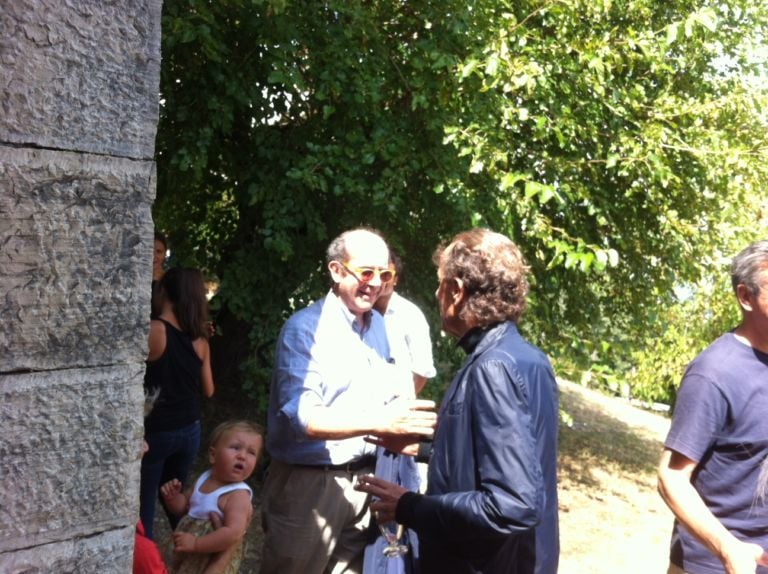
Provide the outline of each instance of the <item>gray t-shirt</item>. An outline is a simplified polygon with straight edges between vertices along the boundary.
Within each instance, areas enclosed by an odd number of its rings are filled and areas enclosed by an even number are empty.
[[[768,355],[739,342],[732,333],[725,333],[694,359],[687,368],[678,394],[672,424],[664,446],[698,463],[693,475],[693,484],[707,506],[726,528],[738,538],[759,544],[768,550],[768,507],[758,502],[756,490],[761,465],[768,456]],[[724,573],[723,564],[675,520],[671,549],[671,561],[686,571],[704,574]],[[768,574],[768,568],[758,568],[757,573]]]

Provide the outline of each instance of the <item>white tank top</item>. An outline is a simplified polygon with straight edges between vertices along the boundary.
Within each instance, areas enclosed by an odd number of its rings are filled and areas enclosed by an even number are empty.
[[[217,489],[210,493],[203,493],[199,491],[200,487],[210,475],[210,469],[204,472],[198,479],[195,484],[190,500],[190,506],[188,514],[192,517],[198,519],[209,519],[210,512],[214,512],[222,517],[222,513],[218,506],[218,500],[220,496],[235,490],[247,490],[252,500],[252,489],[244,482],[238,482],[225,485]]]

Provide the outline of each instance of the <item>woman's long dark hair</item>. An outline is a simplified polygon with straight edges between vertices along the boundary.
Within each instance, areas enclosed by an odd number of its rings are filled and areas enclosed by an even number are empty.
[[[202,273],[198,269],[177,267],[168,270],[160,281],[161,296],[166,298],[171,303],[174,314],[182,330],[194,339],[207,336],[206,324],[208,320],[208,307]]]

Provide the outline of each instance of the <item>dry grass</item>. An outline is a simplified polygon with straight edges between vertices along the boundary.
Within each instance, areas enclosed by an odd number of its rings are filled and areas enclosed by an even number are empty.
[[[561,547],[560,574],[653,574],[666,572],[672,516],[656,492],[655,473],[663,439],[669,427],[669,418],[633,407],[622,399],[612,398],[571,383],[561,382],[561,406],[574,418],[572,428],[561,426],[559,456],[559,480]],[[248,545],[246,558],[241,568],[241,574],[258,573],[262,535],[258,499],[259,481],[251,479],[256,494],[254,519],[248,533]],[[170,559],[168,526],[159,508],[155,528],[157,540],[166,557]]]
[[[604,573],[649,574],[666,572],[672,516],[656,492],[656,466],[670,421],[667,417],[637,409],[621,399],[615,399],[570,383],[560,383],[562,407],[573,417],[573,427],[560,427],[559,480],[561,547],[560,574],[599,574]]]

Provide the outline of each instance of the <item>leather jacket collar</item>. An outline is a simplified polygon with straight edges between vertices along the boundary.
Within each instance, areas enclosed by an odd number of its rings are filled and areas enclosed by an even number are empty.
[[[514,326],[514,323],[510,321],[505,321],[507,322],[494,323],[485,327],[475,327],[469,330],[458,340],[457,345],[461,347],[468,355],[473,353],[477,347],[486,337],[489,332],[499,329],[499,337],[509,328],[505,326]]]

